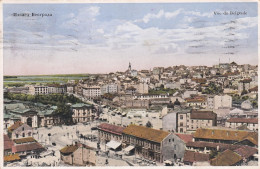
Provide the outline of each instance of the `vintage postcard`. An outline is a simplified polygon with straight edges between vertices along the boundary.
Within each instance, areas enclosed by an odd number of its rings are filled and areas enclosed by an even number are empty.
[[[1,168],[34,167],[105,167],[109,166],[140,167],[158,167],[227,166],[258,168],[258,13],[258,1],[223,2],[191,1],[187,2],[161,1],[91,1],[70,3],[61,1],[46,1],[41,3],[34,1],[2,1],[1,5],[2,43],[1,106]]]

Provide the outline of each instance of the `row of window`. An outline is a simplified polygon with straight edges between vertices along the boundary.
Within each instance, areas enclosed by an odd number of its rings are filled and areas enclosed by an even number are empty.
[[[27,137],[30,137],[32,135],[31,132],[28,132],[27,136],[28,135]],[[25,137],[25,133],[22,133],[22,137]],[[16,138],[20,137],[19,136],[19,134],[16,134]]]

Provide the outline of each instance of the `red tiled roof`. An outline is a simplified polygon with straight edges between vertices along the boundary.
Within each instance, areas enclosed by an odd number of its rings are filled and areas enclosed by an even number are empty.
[[[12,140],[6,135],[4,135],[4,150],[12,149],[12,147],[14,144]]]
[[[12,154],[10,155],[4,156],[4,162],[8,162],[19,161],[20,159],[19,154]]]
[[[184,141],[184,143],[187,143],[192,141],[193,137],[192,135],[188,134],[183,134],[177,133],[174,135],[177,135],[180,139]]]
[[[237,130],[233,130],[215,129],[210,129],[200,128],[198,129],[197,129],[194,135],[193,134],[194,138],[212,139],[219,140],[228,140],[241,141],[247,139],[251,139],[250,142],[254,141],[254,144],[257,144],[258,133],[246,131]]]
[[[239,82],[245,83],[249,83],[253,80],[250,78],[248,79],[239,80],[241,81]]]
[[[20,152],[29,151],[43,149],[45,148],[40,144],[38,143],[33,143],[31,144],[27,144],[17,145],[12,147],[12,151],[13,153]]]
[[[227,120],[227,122],[236,123],[251,123],[258,124],[258,118],[231,118]]]
[[[207,81],[207,79],[203,78],[192,78],[191,80],[196,82],[197,83],[206,83]]]
[[[211,160],[211,165],[216,166],[231,166],[236,164],[242,160],[243,158],[238,154],[228,149],[226,150],[220,154],[218,154],[215,158]]]
[[[190,162],[194,163],[192,162],[205,161],[209,161],[209,154],[200,153],[198,152],[188,151],[186,150],[185,152],[183,161],[186,162]]]
[[[233,151],[235,152],[244,158],[248,158],[257,153],[259,151],[257,149],[249,146],[241,146],[241,147]]]
[[[256,91],[257,93],[258,89],[258,86],[254,86],[256,87],[249,89],[249,93],[250,92]]]
[[[196,141],[194,142],[189,142],[185,145],[188,147],[202,148],[206,147],[211,148],[215,148],[216,150],[218,146],[219,147],[219,151],[223,151],[227,149],[234,150],[239,148],[243,146],[239,145],[234,145],[230,144],[218,143],[209,142],[201,141]]]
[[[170,134],[170,133],[165,131],[149,128],[144,126],[130,125],[124,129],[123,133],[128,135],[144,139],[155,142],[160,143],[161,143],[162,140]]]
[[[213,120],[217,118],[217,114],[212,111],[200,111],[192,110],[191,115],[191,119],[200,119]]]
[[[189,98],[185,99],[187,103],[188,102],[205,102],[205,98],[200,98],[202,97],[198,98]]]
[[[11,132],[19,127],[23,125],[24,124],[20,121],[15,122],[12,126],[11,125],[8,129],[8,132]]]
[[[17,144],[25,143],[34,142],[38,142],[32,137],[25,137],[27,138],[13,139],[13,141]]]
[[[122,133],[124,129],[124,127],[122,127],[106,123],[103,123],[101,124],[97,127],[101,130],[115,134],[120,135],[122,135]]]
[[[76,145],[70,145],[66,146],[60,150],[61,153],[66,154],[70,154],[74,152],[78,149],[78,146]]]

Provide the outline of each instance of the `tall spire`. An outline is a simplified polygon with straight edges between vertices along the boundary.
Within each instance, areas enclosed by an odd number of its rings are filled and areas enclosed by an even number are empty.
[[[129,65],[128,70],[131,71],[131,63],[129,61]]]

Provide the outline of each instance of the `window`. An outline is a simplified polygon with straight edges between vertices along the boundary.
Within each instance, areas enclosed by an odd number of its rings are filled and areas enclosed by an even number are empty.
[[[174,142],[174,139],[172,139],[172,142]]]
[[[24,127],[22,127],[22,131],[24,131]]]
[[[22,133],[22,137],[25,137],[25,133]]]
[[[180,132],[182,133],[183,132],[183,128],[180,128]]]
[[[171,142],[171,139],[169,139],[169,142]]]
[[[193,123],[193,119],[191,122]]]
[[[180,119],[183,119],[183,115],[180,115]]]
[[[16,138],[18,138],[18,136],[20,135],[16,134]]]
[[[183,126],[183,123],[181,121],[180,126]]]

